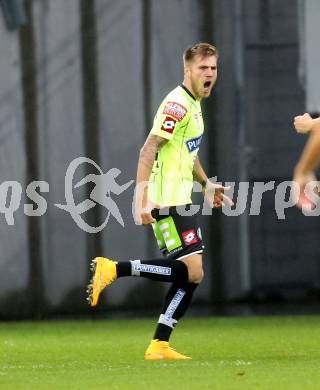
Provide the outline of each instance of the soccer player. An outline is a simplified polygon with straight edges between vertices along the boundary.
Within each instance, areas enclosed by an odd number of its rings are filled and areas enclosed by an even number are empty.
[[[298,133],[307,133],[311,132],[310,136],[305,146],[298,162],[295,167],[293,180],[298,183],[300,190],[300,197],[297,206],[301,208],[305,204],[311,203],[304,195],[304,188],[309,181],[314,181],[316,180],[314,172],[315,168],[319,165],[320,159],[320,117],[314,119],[307,113],[294,117],[294,127]]]
[[[101,257],[94,258],[92,266],[93,278],[88,288],[90,306],[96,306],[100,292],[118,278],[128,276],[145,277],[153,280],[171,283],[155,332],[154,337],[145,353],[145,360],[169,359],[173,360],[190,359],[169,347],[169,339],[172,331],[189,306],[195,290],[203,278],[202,255],[203,249],[201,232],[196,215],[192,215],[191,196],[194,180],[201,183],[205,197],[213,207],[220,207],[226,202],[233,203],[224,193],[226,187],[210,182],[201,165],[198,153],[204,129],[200,101],[209,96],[217,78],[217,49],[208,43],[200,43],[185,50],[183,55],[184,73],[183,83],[170,92],[161,103],[154,120],[153,126],[140,152],[137,170],[137,182],[135,204],[135,217],[138,222],[145,225],[151,224],[158,244],[165,258],[147,260],[115,261]]]

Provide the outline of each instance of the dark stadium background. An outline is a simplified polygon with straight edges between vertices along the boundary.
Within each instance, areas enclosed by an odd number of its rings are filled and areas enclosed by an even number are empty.
[[[1,319],[40,318],[65,314],[78,315],[129,315],[133,309],[155,310],[159,307],[165,286],[140,279],[121,279],[107,291],[97,308],[90,310],[85,299],[85,289],[89,279],[89,263],[91,258],[102,255],[121,260],[158,256],[151,232],[134,225],[131,208],[134,187],[114,198],[125,222],[125,229],[111,216],[105,229],[99,234],[90,234],[81,230],[68,213],[53,205],[65,202],[64,176],[70,162],[81,155],[91,158],[106,172],[113,167],[122,170],[116,181],[122,184],[134,179],[138,152],[151,126],[155,111],[162,98],[182,80],[182,50],[199,41],[209,41],[217,46],[220,52],[218,81],[212,97],[204,103],[206,134],[202,144],[201,157],[209,175],[223,181],[265,182],[291,180],[292,170],[307,137],[295,135],[292,125],[292,117],[308,109],[314,112],[320,107],[319,80],[314,76],[319,68],[318,37],[319,3],[315,0],[117,0],[0,0],[0,182],[19,181],[23,190],[20,208],[14,214],[14,226],[7,225],[4,214],[0,213],[0,315]],[[318,311],[318,297],[320,293],[320,218],[304,217],[296,208],[286,209],[286,220],[278,220],[274,207],[275,191],[264,194],[260,216],[248,216],[249,209],[239,217],[228,217],[217,211],[202,220],[206,247],[205,264],[206,278],[196,295],[193,311],[204,313],[252,313]],[[35,179],[49,182],[50,190],[44,196],[49,206],[42,217],[26,217],[22,206],[30,201],[25,194],[26,186]],[[106,218],[106,210],[97,206],[85,215],[88,222],[94,227]],[[77,203],[87,198],[92,187],[73,191]],[[84,164],[77,173],[79,180],[91,170]]]

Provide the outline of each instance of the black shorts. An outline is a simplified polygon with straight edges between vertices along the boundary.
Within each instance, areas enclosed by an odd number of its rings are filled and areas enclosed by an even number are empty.
[[[154,209],[152,212],[152,216],[157,220],[152,225],[155,236],[160,250],[164,256],[176,259],[180,259],[196,253],[202,253],[204,248],[202,240],[201,230],[198,221],[197,215],[186,215],[190,209],[190,205],[184,205],[182,206],[176,206],[160,209]]]

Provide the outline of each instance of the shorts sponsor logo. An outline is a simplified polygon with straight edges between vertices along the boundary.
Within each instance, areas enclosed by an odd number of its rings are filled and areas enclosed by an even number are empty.
[[[133,270],[136,272],[142,272],[158,274],[167,275],[171,275],[171,268],[168,267],[156,266],[145,264],[134,264],[133,266]]]
[[[163,114],[171,116],[179,121],[180,121],[183,119],[187,112],[187,110],[185,107],[178,103],[174,102],[167,102],[166,106],[164,107]]]
[[[168,116],[167,116],[164,121],[162,125],[161,130],[163,130],[171,134],[172,134],[175,127],[177,121],[174,119]]]
[[[186,246],[197,243],[199,241],[195,231],[195,229],[190,229],[192,230],[188,230],[182,233],[182,237],[184,242]]]
[[[201,136],[190,139],[185,142],[186,144],[187,150],[188,148],[189,153],[191,153],[198,149],[200,145],[202,137],[202,134]]]

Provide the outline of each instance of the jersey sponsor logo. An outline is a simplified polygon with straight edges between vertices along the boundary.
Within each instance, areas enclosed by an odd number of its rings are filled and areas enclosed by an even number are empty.
[[[192,244],[196,244],[199,240],[196,234],[196,233],[195,229],[190,229],[192,230],[188,230],[182,233],[182,237],[184,242],[186,246],[188,246]]]
[[[164,121],[162,125],[161,130],[163,130],[171,134],[172,134],[175,127],[177,121],[174,119],[168,116],[167,116]]]
[[[164,108],[163,113],[163,114],[172,116],[174,118],[179,121],[180,121],[183,119],[187,112],[187,110],[185,107],[178,103],[174,102],[167,102]]]
[[[202,135],[188,140],[185,142],[188,150],[190,154],[196,150],[200,147],[201,139],[202,139]]]

